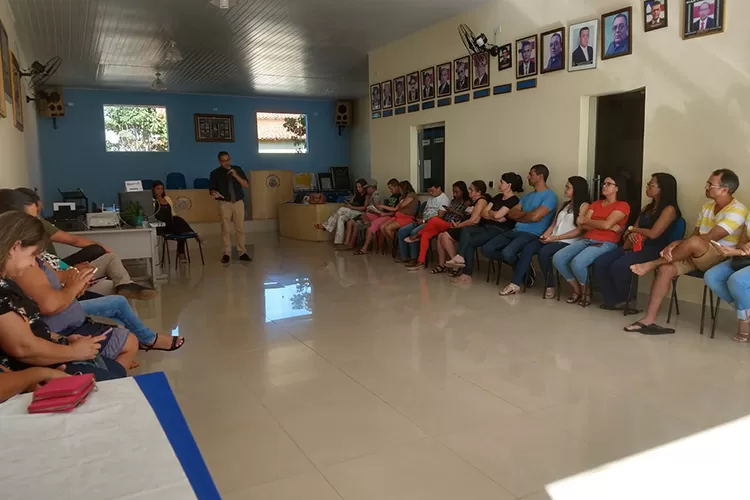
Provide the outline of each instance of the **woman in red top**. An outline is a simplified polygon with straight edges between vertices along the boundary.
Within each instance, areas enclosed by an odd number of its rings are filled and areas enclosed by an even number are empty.
[[[602,186],[603,199],[592,203],[585,214],[580,214],[577,223],[578,227],[587,231],[581,240],[571,244],[556,253],[553,258],[553,265],[572,287],[573,295],[566,301],[570,304],[578,304],[584,308],[591,304],[591,292],[588,284],[588,268],[598,257],[617,248],[621,235],[622,230],[628,219],[630,212],[630,205],[625,200],[625,183],[608,176]]]

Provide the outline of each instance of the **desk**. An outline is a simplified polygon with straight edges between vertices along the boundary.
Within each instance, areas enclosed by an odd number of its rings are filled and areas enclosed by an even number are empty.
[[[282,237],[306,241],[329,241],[333,240],[333,233],[316,229],[314,225],[323,223],[343,205],[338,203],[331,203],[307,205],[303,204],[287,203],[283,203],[278,206],[279,222],[279,230]]]
[[[185,189],[183,190],[168,190],[167,193],[172,200],[175,206],[175,214],[185,219],[188,223],[209,222],[220,222],[218,202],[209,194],[208,189]]]
[[[138,259],[145,258],[150,259],[152,285],[156,279],[156,265],[158,258],[156,228],[134,228],[120,229],[114,228],[112,229],[97,229],[86,231],[75,231],[70,234],[78,235],[102,244],[110,248],[121,259]],[[55,248],[60,258],[64,258],[78,251],[80,249],[63,244],[55,243]]]
[[[0,484],[3,500],[45,499],[98,500],[133,498],[141,500],[156,500],[221,499],[163,373],[155,373],[136,377],[98,383],[98,392],[93,393],[85,404],[70,413],[38,415],[27,415],[26,409],[31,399],[31,394],[20,395],[0,405],[0,450]]]

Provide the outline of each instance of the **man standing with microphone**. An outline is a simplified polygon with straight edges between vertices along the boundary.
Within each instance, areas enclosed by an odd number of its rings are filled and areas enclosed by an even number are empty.
[[[237,250],[241,261],[252,261],[246,251],[245,245],[244,226],[245,214],[244,193],[243,189],[248,189],[248,180],[242,168],[231,164],[231,158],[228,152],[222,150],[218,155],[218,161],[221,166],[211,171],[209,189],[210,193],[219,203],[223,249],[222,263],[229,263],[231,252],[230,222],[234,223]]]

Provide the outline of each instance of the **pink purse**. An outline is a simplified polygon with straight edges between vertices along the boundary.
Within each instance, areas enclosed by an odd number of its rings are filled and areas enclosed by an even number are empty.
[[[82,374],[73,376],[55,379],[51,380],[34,392],[32,402],[28,408],[28,413],[51,413],[68,412],[79,406],[85,402],[89,395],[95,388],[95,378],[93,374]]]

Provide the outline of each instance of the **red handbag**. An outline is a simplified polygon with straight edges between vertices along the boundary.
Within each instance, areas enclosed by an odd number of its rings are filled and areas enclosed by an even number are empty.
[[[69,377],[60,378],[51,380],[43,386],[34,391],[32,402],[28,408],[28,413],[51,413],[68,412],[79,406],[85,402],[89,395],[96,387],[94,374],[83,374]]]

